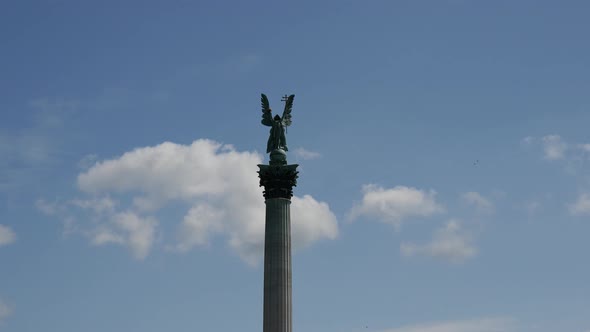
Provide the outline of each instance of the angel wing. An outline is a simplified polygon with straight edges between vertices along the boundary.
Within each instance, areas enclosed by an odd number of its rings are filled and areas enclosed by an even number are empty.
[[[285,108],[283,113],[282,120],[283,124],[285,127],[291,125],[292,121],[291,120],[291,113],[293,105],[294,95],[290,95],[287,99],[285,104]]]
[[[261,94],[261,99],[262,113],[263,111],[261,123],[264,125],[268,126],[272,126],[273,122],[272,119],[271,110],[269,104],[268,98],[265,94]]]

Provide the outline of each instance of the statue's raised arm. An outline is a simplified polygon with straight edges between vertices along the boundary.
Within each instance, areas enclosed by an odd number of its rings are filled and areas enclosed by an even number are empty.
[[[267,144],[267,153],[278,150],[288,151],[285,134],[285,128],[291,124],[291,113],[294,99],[294,95],[286,96],[281,100],[285,102],[285,106],[283,116],[276,115],[272,118],[272,111],[270,108],[268,99],[265,94],[261,94],[262,117],[261,124],[271,127],[269,138]]]

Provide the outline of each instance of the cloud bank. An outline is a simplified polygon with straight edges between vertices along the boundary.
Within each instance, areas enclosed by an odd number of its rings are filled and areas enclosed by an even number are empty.
[[[256,165],[262,163],[262,156],[254,152],[238,151],[232,146],[201,138],[188,145],[167,142],[154,146],[138,148],[115,159],[100,161],[78,176],[77,183],[80,190],[92,198],[71,200],[66,203],[68,211],[73,207],[86,211],[94,221],[82,231],[96,246],[111,243],[128,246],[136,258],[145,258],[158,238],[161,212],[170,204],[180,204],[187,207],[183,218],[177,222],[175,235],[166,247],[174,251],[185,252],[199,246],[208,245],[214,236],[226,237],[228,246],[247,262],[254,263],[262,256],[264,239],[264,201],[256,173],[258,169]],[[305,247],[321,239],[335,239],[338,234],[337,219],[326,203],[315,200],[311,195],[292,198],[292,240],[294,249]],[[49,212],[56,209],[42,200],[38,205],[40,209]],[[69,226],[73,229],[83,226]],[[67,219],[63,213],[61,219]]]

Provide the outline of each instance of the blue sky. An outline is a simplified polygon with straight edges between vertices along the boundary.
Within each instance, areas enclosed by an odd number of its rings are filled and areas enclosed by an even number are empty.
[[[352,332],[435,332],[590,331],[590,269],[587,263],[590,227],[590,97],[589,3],[582,1],[324,1],[277,2],[119,1],[6,1],[0,4],[0,299],[0,331],[260,331],[262,327],[262,292],[263,198],[257,181],[256,164],[264,161],[268,128],[261,125],[260,93],[267,94],[274,110],[281,110],[280,96],[295,94],[292,126],[288,129],[289,161],[300,164],[300,177],[293,201],[293,319],[295,331]]]

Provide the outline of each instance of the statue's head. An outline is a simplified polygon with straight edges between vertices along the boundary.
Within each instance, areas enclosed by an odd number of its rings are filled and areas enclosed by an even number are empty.
[[[274,120],[276,121],[280,121],[281,119],[279,115],[275,115]]]

